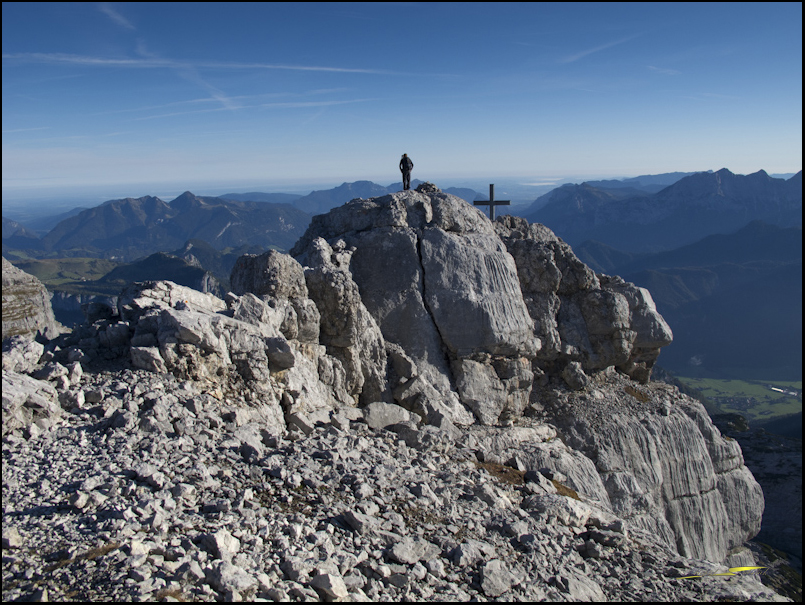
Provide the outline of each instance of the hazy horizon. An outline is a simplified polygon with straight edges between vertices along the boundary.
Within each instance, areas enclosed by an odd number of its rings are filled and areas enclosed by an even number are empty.
[[[281,188],[315,178],[320,188],[363,179],[386,184],[399,178],[397,164],[403,151],[415,160],[414,178],[440,182],[523,176],[529,179],[606,178],[727,168],[736,173],[795,173],[801,168],[801,10],[799,3],[270,3],[174,3],[3,3],[3,198],[26,191],[128,187],[121,195],[154,194],[153,184],[178,183],[191,190],[206,182],[246,189]]]
[[[353,181],[318,181],[312,180],[282,183],[255,183],[251,185],[216,183],[198,183],[190,188],[182,183],[101,185],[85,187],[58,188],[51,191],[24,189],[17,193],[3,191],[3,217],[23,223],[47,216],[54,216],[79,208],[91,208],[111,200],[155,196],[168,203],[186,191],[202,196],[218,196],[228,193],[285,193],[306,195],[314,191],[331,189],[346,183],[353,183],[357,181],[370,181],[383,186],[392,186],[394,182],[366,178]],[[542,195],[564,184],[598,180],[616,180],[647,176],[635,174],[612,177],[599,175],[546,178],[532,177],[482,177],[470,179],[458,177],[430,180],[440,188],[447,189],[452,187],[469,188],[482,195],[486,194],[489,183],[496,183],[496,199],[511,199],[513,205],[530,204]],[[797,173],[769,174],[774,178],[788,179]]]

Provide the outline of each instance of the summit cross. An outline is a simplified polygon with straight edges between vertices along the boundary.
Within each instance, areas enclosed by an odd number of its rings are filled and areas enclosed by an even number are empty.
[[[474,206],[478,206],[489,205],[489,212],[490,220],[494,222],[495,218],[495,206],[502,205],[510,205],[510,200],[494,200],[494,183],[489,185],[490,192],[488,201],[474,201]]]

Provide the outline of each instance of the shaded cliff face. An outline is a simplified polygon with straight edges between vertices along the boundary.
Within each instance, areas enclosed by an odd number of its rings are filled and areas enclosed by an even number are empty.
[[[22,271],[3,258],[2,263],[2,336],[3,340],[12,336],[20,335],[33,337],[39,332],[45,334],[50,338],[56,336],[62,328],[55,319],[51,305],[49,293],[45,287],[37,278]]]

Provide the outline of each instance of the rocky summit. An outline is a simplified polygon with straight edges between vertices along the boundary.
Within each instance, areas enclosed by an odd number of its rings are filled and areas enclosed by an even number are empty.
[[[758,533],[765,501],[735,441],[722,437],[700,404],[667,385],[650,381],[651,368],[673,335],[646,290],[588,269],[547,227],[506,216],[494,223],[465,202],[425,183],[415,190],[350,202],[316,218],[288,256],[277,251],[240,257],[230,277],[232,291],[223,300],[167,281],[133,283],[120,292],[116,309],[88,306],[86,324],[43,344],[20,336],[3,343],[3,600],[228,600],[428,601],[783,600],[749,571],[718,577],[728,569],[756,565],[744,543]]]

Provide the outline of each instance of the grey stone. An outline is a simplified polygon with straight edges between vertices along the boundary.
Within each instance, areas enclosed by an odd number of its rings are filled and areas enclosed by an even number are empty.
[[[248,591],[256,592],[258,583],[255,577],[244,570],[226,561],[215,561],[207,575],[210,585],[218,591],[224,593],[229,591],[241,593]]]
[[[145,346],[141,347],[136,346],[132,346],[130,350],[132,366],[153,372],[162,373],[166,373],[167,369],[159,351],[159,347],[149,347]]]
[[[232,270],[230,277],[233,293],[238,294],[254,293],[257,297],[281,298],[290,299],[307,297],[307,292],[304,271],[301,265],[290,256],[281,253],[273,250],[260,255],[245,255],[239,258]]]
[[[225,562],[231,561],[232,557],[240,550],[240,541],[231,534],[225,527],[215,532],[207,534],[203,536],[201,544],[212,556]]]
[[[427,561],[439,554],[440,549],[435,545],[421,538],[416,538],[406,537],[392,547],[389,554],[392,559],[400,563],[412,565],[420,561]]]
[[[367,534],[378,529],[380,524],[378,520],[372,516],[349,510],[344,513],[344,518],[348,525],[360,534]]]
[[[18,429],[29,429],[35,422],[44,421],[51,423],[60,417],[62,413],[56,390],[48,383],[11,371],[3,371],[2,384],[2,431],[3,435]]]
[[[597,582],[574,571],[568,570],[562,573],[568,587],[566,591],[571,598],[576,601],[591,602],[607,602],[609,601]]]
[[[13,549],[20,548],[23,544],[23,540],[18,530],[14,527],[7,527],[4,525],[2,532],[2,549]]]
[[[431,573],[434,577],[438,578],[442,578],[446,575],[446,571],[444,562],[439,558],[434,558],[425,562],[425,566],[429,573]]]
[[[344,581],[341,577],[333,574],[325,573],[316,575],[312,580],[310,584],[319,594],[324,600],[332,601],[345,599],[349,594]]]
[[[461,567],[471,566],[480,561],[495,556],[495,550],[493,546],[485,542],[470,539],[457,546],[451,553],[451,558],[455,564]]]
[[[395,424],[411,420],[411,413],[403,408],[394,404],[379,402],[373,402],[363,408],[363,416],[366,423],[373,429],[382,429]]]
[[[498,597],[509,591],[512,587],[520,582],[520,578],[509,570],[507,565],[499,559],[492,559],[483,565],[481,569],[481,586],[485,595],[489,597]]]
[[[3,369],[20,373],[27,373],[33,370],[44,352],[44,345],[32,339],[30,336],[16,335],[3,341],[2,359]]]
[[[574,361],[568,363],[562,373],[562,377],[567,385],[573,390],[580,390],[586,387],[590,382],[582,367],[581,363]]]

